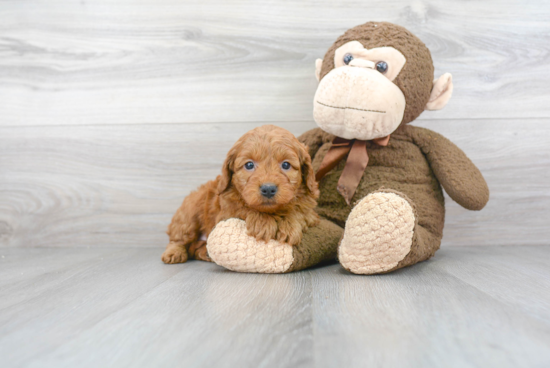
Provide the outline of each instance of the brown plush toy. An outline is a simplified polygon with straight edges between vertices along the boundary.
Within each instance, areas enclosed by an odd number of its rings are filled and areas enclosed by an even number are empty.
[[[256,241],[248,235],[239,220],[232,219],[219,223],[208,239],[208,252],[216,263],[231,270],[247,272],[288,272],[303,269],[336,257],[344,268],[356,274],[385,273],[429,259],[440,246],[445,214],[442,186],[453,200],[469,210],[482,210],[489,198],[489,190],[481,173],[459,148],[442,136],[430,130],[408,125],[425,110],[437,110],[445,106],[452,94],[452,79],[450,74],[445,74],[434,81],[434,67],[429,50],[418,38],[402,27],[387,22],[370,22],[348,30],[329,48],[324,59],[316,61],[316,75],[320,83],[314,98],[314,118],[319,127],[303,134],[299,139],[309,147],[320,190],[317,212],[322,218],[319,225],[307,230],[298,247],[273,241],[268,244]]]

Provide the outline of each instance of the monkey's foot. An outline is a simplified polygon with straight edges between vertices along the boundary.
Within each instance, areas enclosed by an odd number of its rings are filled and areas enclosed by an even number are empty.
[[[291,245],[273,240],[268,241],[270,242],[259,241],[247,234],[246,223],[242,220],[233,218],[218,223],[212,232],[208,235],[207,246],[208,254],[215,263],[230,270],[239,272],[262,273],[283,273],[289,270],[294,261],[293,248]]]
[[[352,209],[345,226],[344,235],[338,250],[339,261],[344,268],[355,274],[372,274],[385,272],[394,269],[407,255],[411,249],[416,221],[414,209],[406,198],[393,191],[380,191],[369,194],[364,198]]]

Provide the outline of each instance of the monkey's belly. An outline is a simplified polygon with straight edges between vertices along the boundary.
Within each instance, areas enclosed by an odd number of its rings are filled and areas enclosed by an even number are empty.
[[[406,160],[410,163],[399,167],[375,166],[368,165],[352,200],[352,206],[348,206],[343,198],[337,191],[337,184],[344,165],[339,165],[322,179],[319,185],[320,190],[317,211],[320,215],[343,227],[354,203],[382,187],[398,191],[406,195],[414,204],[418,219],[418,223],[435,235],[442,236],[445,210],[443,193],[440,185],[422,155],[415,160]],[[378,156],[378,160],[371,160],[375,163],[380,161]]]

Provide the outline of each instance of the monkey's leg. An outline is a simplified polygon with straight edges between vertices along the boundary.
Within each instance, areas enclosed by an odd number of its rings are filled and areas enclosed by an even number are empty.
[[[442,238],[433,234],[418,224],[418,220],[414,204],[402,193],[390,190],[381,190],[369,194],[354,207],[347,220],[343,238],[338,251],[338,257],[342,266],[350,272],[358,274],[373,274],[389,272],[431,258],[439,247]]]
[[[327,220],[321,219],[319,224],[306,230],[299,245],[293,246],[273,240],[267,242],[259,241],[247,234],[245,221],[233,218],[218,223],[215,228],[209,235],[207,242],[208,253],[214,262],[232,271],[258,273],[283,273],[301,270],[318,264],[324,261],[335,260],[337,248],[344,229]]]

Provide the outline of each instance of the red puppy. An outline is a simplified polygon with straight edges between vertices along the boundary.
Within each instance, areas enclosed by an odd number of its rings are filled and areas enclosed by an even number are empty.
[[[266,125],[252,130],[240,138],[230,150],[224,163],[221,174],[214,180],[208,182],[187,196],[173,218],[167,232],[170,240],[161,259],[166,263],[185,263],[189,257],[207,261],[211,261],[206,252],[206,239],[216,224],[220,221],[230,218],[239,218],[246,221],[248,233],[260,240],[268,241],[272,239],[296,245],[300,243],[303,230],[318,223],[318,216],[314,210],[319,193],[310,157],[305,146],[299,142],[295,136],[286,130],[272,125]]]

